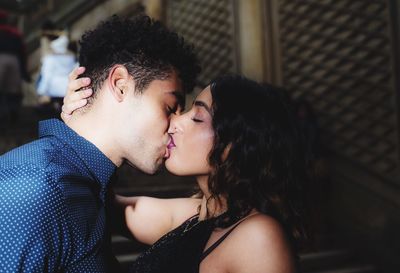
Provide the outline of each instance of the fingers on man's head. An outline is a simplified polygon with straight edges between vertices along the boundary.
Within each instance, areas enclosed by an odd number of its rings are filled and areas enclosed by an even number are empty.
[[[84,73],[85,69],[85,67],[78,67],[74,69],[73,69],[71,73],[69,75],[69,80],[71,81],[77,79],[77,77],[83,73]]]
[[[63,104],[70,104],[81,100],[85,100],[93,94],[92,89],[87,89],[75,92],[74,92],[65,97],[64,98],[63,102],[65,103]]]
[[[86,105],[88,101],[86,100],[88,99],[79,99],[81,100],[73,101],[71,102],[62,106],[62,113],[64,113],[66,115],[72,115],[73,112],[78,109]]]
[[[89,85],[91,81],[90,82],[90,78],[79,78],[81,79],[76,79],[69,82],[68,87],[68,94],[72,94],[76,92],[76,91]]]

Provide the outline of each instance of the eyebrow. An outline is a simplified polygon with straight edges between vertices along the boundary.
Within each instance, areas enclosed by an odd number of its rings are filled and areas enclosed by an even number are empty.
[[[199,100],[195,100],[193,103],[193,105],[200,107],[204,107],[209,114],[212,115],[212,112],[209,106],[204,102]]]

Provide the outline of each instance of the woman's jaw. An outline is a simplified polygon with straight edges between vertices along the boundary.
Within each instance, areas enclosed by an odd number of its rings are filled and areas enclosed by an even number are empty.
[[[195,176],[198,186],[203,196],[203,201],[201,206],[202,216],[201,218],[204,219],[208,217],[213,217],[220,214],[226,210],[226,202],[225,198],[210,198],[211,194],[209,191],[208,182],[210,173],[198,175],[194,174],[186,174],[182,176]],[[174,164],[169,164],[173,158],[174,154],[174,150],[178,148],[175,143],[172,135],[170,135],[170,139],[167,148],[168,157],[166,159],[166,166],[167,170],[173,174],[178,175],[183,175],[175,168]],[[207,214],[203,214],[206,210]]]

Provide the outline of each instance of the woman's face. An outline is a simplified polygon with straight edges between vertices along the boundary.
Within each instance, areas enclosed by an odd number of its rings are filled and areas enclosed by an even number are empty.
[[[209,86],[198,95],[189,111],[181,115],[174,115],[171,120],[170,127],[168,131],[171,136],[171,140],[168,146],[169,152],[169,156],[165,163],[167,169],[172,173],[176,175],[187,176],[185,175],[196,176],[208,175],[211,170],[208,160],[209,154],[212,148],[214,139],[214,132],[212,126],[212,115],[211,111],[212,99],[210,88]]]

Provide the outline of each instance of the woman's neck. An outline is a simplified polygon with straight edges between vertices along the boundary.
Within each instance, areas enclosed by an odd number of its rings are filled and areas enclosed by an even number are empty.
[[[223,213],[227,210],[226,198],[222,196],[213,197],[209,191],[208,184],[208,176],[196,177],[197,182],[200,189],[203,194],[203,196],[200,208],[199,216],[199,220],[203,220],[215,217]]]

